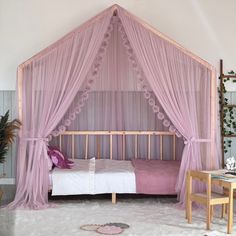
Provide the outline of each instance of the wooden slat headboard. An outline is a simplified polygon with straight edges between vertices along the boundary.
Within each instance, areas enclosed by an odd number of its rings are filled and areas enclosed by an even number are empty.
[[[143,136],[147,136],[147,159],[150,160],[151,158],[151,137],[154,136],[159,136],[160,140],[160,145],[159,150],[160,160],[163,160],[163,137],[166,136],[172,136],[173,141],[172,144],[172,156],[173,160],[176,160],[176,137],[175,133],[166,131],[66,131],[60,135],[59,138],[59,144],[60,150],[62,147],[62,137],[65,136],[71,136],[71,148],[72,158],[75,158],[75,136],[84,136],[85,138],[85,154],[84,159],[88,159],[89,140],[89,136],[96,136],[97,142],[97,158],[100,158],[100,137],[103,136],[109,136],[109,146],[110,159],[113,159],[113,137],[116,136],[122,136],[122,159],[125,160],[126,139],[126,136],[134,136],[134,143],[135,157],[137,160],[138,156],[138,137],[142,135]]]

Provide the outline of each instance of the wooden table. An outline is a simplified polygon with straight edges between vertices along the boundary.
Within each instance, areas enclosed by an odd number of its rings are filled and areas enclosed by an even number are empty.
[[[227,177],[227,174],[225,177],[224,173],[228,171],[223,169],[222,170],[212,171],[203,171],[212,174],[212,178],[211,181],[213,185],[215,185],[228,189],[229,199],[228,216],[227,233],[230,234],[232,233],[233,221],[233,192],[236,188],[236,176],[234,177]]]

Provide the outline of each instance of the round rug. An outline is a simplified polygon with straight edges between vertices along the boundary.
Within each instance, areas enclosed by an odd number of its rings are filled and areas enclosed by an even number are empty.
[[[123,232],[123,229],[120,227],[118,227],[113,225],[109,226],[111,225],[105,225],[100,227],[95,231],[98,233],[108,235],[115,235],[119,234]]]

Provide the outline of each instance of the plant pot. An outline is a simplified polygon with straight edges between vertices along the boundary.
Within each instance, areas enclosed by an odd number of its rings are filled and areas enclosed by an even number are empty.
[[[3,195],[3,191],[0,187],[0,202],[1,200]]]

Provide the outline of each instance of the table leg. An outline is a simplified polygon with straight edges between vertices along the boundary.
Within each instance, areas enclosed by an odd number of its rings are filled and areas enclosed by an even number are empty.
[[[228,215],[228,220],[227,233],[230,234],[232,233],[233,217],[233,189],[234,188],[230,187],[229,192],[229,200]]]

